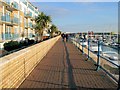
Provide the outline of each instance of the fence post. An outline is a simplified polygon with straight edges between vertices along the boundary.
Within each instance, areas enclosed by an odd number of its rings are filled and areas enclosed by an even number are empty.
[[[83,38],[82,41],[82,46],[81,44],[82,48],[82,52],[84,55],[84,51],[83,48],[84,50],[83,45]]]
[[[97,60],[97,66],[96,70],[98,71],[100,68],[100,41],[98,41],[98,47]]]
[[[77,39],[76,41],[76,48],[77,46]]]
[[[74,43],[75,37],[74,39],[73,37],[73,45]]]
[[[78,42],[79,44],[79,51],[80,49],[80,42]]]
[[[120,90],[120,64],[118,68],[119,70],[119,78],[118,85],[118,89],[116,90]],[[119,33],[118,36],[118,41],[120,44],[120,37],[119,39],[120,35]],[[118,45],[118,54],[120,54],[120,50]],[[118,59],[120,59],[119,57]]]
[[[89,59],[89,55],[90,45],[90,40],[88,38],[88,57],[87,61]]]
[[[118,67],[119,71],[119,77],[118,86],[117,90],[120,90],[120,66]]]

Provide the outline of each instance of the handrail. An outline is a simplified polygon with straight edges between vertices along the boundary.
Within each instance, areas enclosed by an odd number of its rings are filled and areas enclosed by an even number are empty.
[[[70,38],[71,41],[77,46],[78,43],[78,48],[82,50],[83,54],[84,52],[84,48],[88,50],[87,52],[88,52],[87,54],[89,59],[89,56],[91,59],[91,56],[89,54],[90,51],[91,52],[96,55],[98,60],[97,59],[96,66],[100,68],[108,74],[112,79],[118,83],[118,89],[119,87],[120,79],[119,81],[120,75],[120,65],[118,65],[115,63],[111,61],[107,58],[101,55],[100,52],[99,47],[101,45],[103,45],[99,42],[101,41],[98,41],[99,43],[97,43],[98,47],[98,51],[99,51],[98,53],[96,53],[90,49],[89,50],[89,46],[88,47],[84,47],[83,44],[82,42],[82,44],[77,40],[73,39],[75,38]],[[105,69],[105,67],[100,64],[100,62],[101,60],[102,59],[113,65],[117,68],[115,69],[118,69],[119,77],[118,79],[111,73]],[[89,40],[86,41],[88,41],[88,45],[91,45],[89,43]],[[82,46],[82,49],[79,47]],[[97,67],[96,70],[99,70]],[[101,59],[100,59],[98,58],[102,58]],[[82,41],[83,41],[83,40],[82,39]],[[93,58],[92,57],[92,59],[93,59]]]

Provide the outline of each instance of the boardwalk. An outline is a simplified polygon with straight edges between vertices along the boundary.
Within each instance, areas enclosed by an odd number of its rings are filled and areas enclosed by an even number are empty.
[[[91,61],[84,61],[86,60],[86,56],[81,53],[74,45],[69,42],[67,43],[63,43],[61,39],[57,41],[57,42],[49,52],[37,66],[32,72],[21,85],[19,88],[68,88],[85,89],[105,89],[112,90],[110,89],[116,90],[117,86],[114,82],[109,79],[108,77],[102,70],[96,71],[95,70],[96,67],[94,65]]]

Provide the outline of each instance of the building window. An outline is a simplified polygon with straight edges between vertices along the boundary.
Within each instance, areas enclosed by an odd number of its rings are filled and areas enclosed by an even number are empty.
[[[17,34],[18,34],[18,27],[14,27],[14,33]]]
[[[11,39],[11,27],[10,26],[6,26],[5,33],[5,40],[7,40]]]
[[[16,25],[14,28],[14,39],[18,38],[19,36],[18,27]]]

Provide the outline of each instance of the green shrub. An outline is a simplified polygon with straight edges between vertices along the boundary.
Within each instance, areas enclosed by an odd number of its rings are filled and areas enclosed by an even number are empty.
[[[8,51],[14,50],[19,48],[19,43],[16,41],[10,41],[6,43],[4,43],[4,49]]]
[[[28,41],[29,45],[34,44],[36,42],[34,40],[30,40]]]
[[[16,49],[21,48],[24,46],[28,46],[34,44],[36,42],[33,40],[29,40],[27,37],[25,41],[17,42],[19,41],[10,41],[6,43],[4,43],[4,50],[11,51]]]

